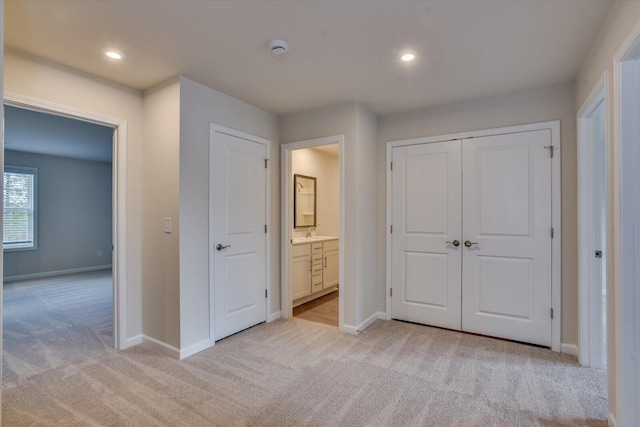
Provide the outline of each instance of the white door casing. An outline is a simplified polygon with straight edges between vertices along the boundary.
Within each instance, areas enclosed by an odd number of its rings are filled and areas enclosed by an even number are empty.
[[[549,150],[551,137],[549,129],[528,132],[488,136],[462,141],[463,186],[463,214],[464,246],[462,260],[462,330],[551,347],[551,161]],[[467,242],[473,243],[467,248]]]
[[[211,233],[210,249],[213,267],[211,285],[213,304],[213,340],[218,340],[257,324],[266,321],[266,172],[267,145],[262,139],[212,125],[211,140],[211,217],[210,221]],[[221,250],[216,249],[216,245],[221,245]]]
[[[460,299],[461,295],[461,246],[454,246],[453,241],[461,241],[461,198],[460,141],[437,143],[393,148],[393,196],[392,206],[394,222],[392,236],[392,279],[393,285],[392,318],[459,330],[461,323]]]
[[[579,361],[581,365],[601,369],[605,366],[606,343],[603,319],[607,314],[603,309],[603,302],[606,298],[603,293],[607,286],[606,273],[609,254],[606,247],[607,242],[609,195],[608,165],[609,161],[608,124],[608,73],[604,72],[578,113],[578,222],[579,226],[578,241],[579,281],[578,285],[579,303],[578,341]],[[601,258],[595,258],[595,250],[601,250]]]
[[[112,179],[113,202],[112,207],[113,217],[113,256],[112,260],[113,292],[113,326],[114,348],[123,349],[142,343],[141,335],[129,330],[127,318],[132,315],[135,317],[140,315],[141,307],[128,305],[127,264],[127,155],[128,126],[127,121],[123,119],[56,103],[15,93],[4,91],[4,104],[12,106],[94,123],[114,128],[113,143],[113,156]]]

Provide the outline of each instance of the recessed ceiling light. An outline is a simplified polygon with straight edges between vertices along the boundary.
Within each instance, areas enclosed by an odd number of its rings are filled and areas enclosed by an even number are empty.
[[[124,58],[126,56],[123,51],[113,48],[105,48],[101,51],[108,57],[115,60],[120,60]]]
[[[402,54],[400,59],[403,61],[407,62],[412,61],[415,59],[415,54],[411,53],[404,53],[406,54]]]

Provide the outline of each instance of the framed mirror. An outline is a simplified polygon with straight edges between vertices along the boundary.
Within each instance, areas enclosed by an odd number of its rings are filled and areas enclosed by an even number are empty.
[[[316,227],[316,179],[317,178],[298,174],[294,174],[294,229],[303,228]]]

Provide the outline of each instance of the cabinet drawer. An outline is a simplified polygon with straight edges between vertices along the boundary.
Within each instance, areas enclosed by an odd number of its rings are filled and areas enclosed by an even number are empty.
[[[324,249],[323,249],[326,253],[326,251],[330,251],[339,250],[339,240],[335,240],[331,241],[328,241],[323,243]]]
[[[311,292],[314,293],[322,290],[323,286],[322,277],[322,275],[317,275],[319,276],[314,276],[312,277],[312,281]]]
[[[321,242],[319,243],[312,243],[311,246],[312,253],[322,253],[323,245],[323,243]]]
[[[312,255],[312,259],[314,263],[319,260],[322,260],[323,256],[322,252],[321,251],[319,252],[314,252]]]
[[[307,255],[307,257],[310,253],[310,245],[308,244],[304,244],[300,245],[296,245],[291,247],[291,251],[290,253],[291,257],[303,256]]]

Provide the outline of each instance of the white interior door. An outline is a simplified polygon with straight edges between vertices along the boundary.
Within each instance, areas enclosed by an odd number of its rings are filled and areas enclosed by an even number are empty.
[[[483,137],[466,140],[462,142],[463,188],[463,239],[472,245],[463,249],[462,312],[462,330],[542,345],[551,347],[551,160],[547,146],[551,145],[551,135],[549,130],[534,131]]]
[[[459,330],[461,326],[461,247],[452,244],[461,240],[461,180],[460,141],[436,143],[393,148],[392,216],[393,220],[392,243],[392,308],[391,313],[393,318]]]
[[[212,131],[212,163],[213,193],[211,226],[213,230],[212,252],[214,269],[213,275],[214,323],[214,338],[218,340],[266,320],[266,235],[265,231],[266,217],[266,145],[218,131]]]

